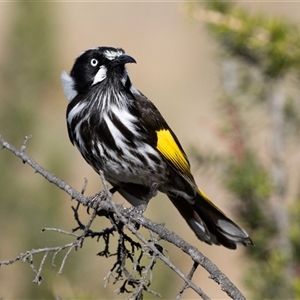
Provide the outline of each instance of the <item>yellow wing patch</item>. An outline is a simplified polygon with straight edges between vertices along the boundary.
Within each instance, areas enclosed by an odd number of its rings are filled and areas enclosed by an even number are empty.
[[[174,139],[170,131],[166,129],[161,129],[163,130],[156,131],[157,135],[157,143],[156,147],[164,157],[168,160],[178,169],[182,172],[187,175],[190,174],[190,166],[185,155],[179,147],[175,140]]]

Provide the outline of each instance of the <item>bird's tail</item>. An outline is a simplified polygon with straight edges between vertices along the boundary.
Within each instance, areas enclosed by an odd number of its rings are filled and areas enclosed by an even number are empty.
[[[236,249],[237,245],[254,245],[247,232],[232,221],[218,208],[214,205],[208,197],[199,189],[194,201],[193,205],[185,199],[180,197],[169,196],[170,199],[175,206],[199,239],[209,244],[222,245],[230,249]]]

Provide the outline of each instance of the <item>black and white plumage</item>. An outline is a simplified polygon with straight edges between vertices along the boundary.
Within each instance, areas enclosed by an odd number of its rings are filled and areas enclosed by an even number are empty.
[[[65,95],[69,102],[67,110],[67,124],[70,140],[78,149],[84,158],[98,174],[101,169],[106,178],[117,190],[124,197],[133,205],[137,206],[144,203],[148,198],[153,186],[168,196],[200,240],[210,244],[223,245],[234,250],[238,244],[251,245],[252,241],[246,232],[223,214],[197,186],[191,173],[188,159],[179,141],[154,104],[132,85],[124,64],[136,62],[120,48],[104,47],[95,47],[84,52],[77,58],[69,76],[65,71],[61,77]]]

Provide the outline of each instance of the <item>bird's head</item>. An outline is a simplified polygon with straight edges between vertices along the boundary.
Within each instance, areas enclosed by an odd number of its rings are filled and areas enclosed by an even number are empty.
[[[119,80],[124,86],[127,79],[127,72],[125,68],[125,63],[136,63],[135,59],[130,56],[125,54],[124,50],[120,48],[104,47],[95,47],[84,52],[77,58],[69,75],[65,72],[63,72],[61,78],[65,95],[70,102],[75,98],[77,94],[84,94],[89,92],[92,87],[103,82],[108,79]]]

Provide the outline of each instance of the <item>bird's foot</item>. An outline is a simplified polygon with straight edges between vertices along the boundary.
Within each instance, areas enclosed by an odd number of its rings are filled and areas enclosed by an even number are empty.
[[[117,191],[119,187],[117,186],[114,187],[109,190],[110,191],[103,190],[98,193],[95,194],[95,195],[88,197],[87,198],[87,203],[86,203],[88,215],[89,213],[89,209],[92,208],[96,210],[98,210],[100,203],[108,199]]]
[[[90,197],[87,197],[87,201],[86,205],[87,207],[87,211],[89,214],[89,209],[92,208],[96,210],[99,208],[99,204],[104,200],[106,200],[110,195],[106,192],[108,191],[103,190]]]
[[[148,202],[147,204],[146,202],[137,206],[133,206],[129,208],[128,209],[128,215],[129,219],[133,218],[133,219],[139,215],[142,215],[145,211],[147,207]]]

